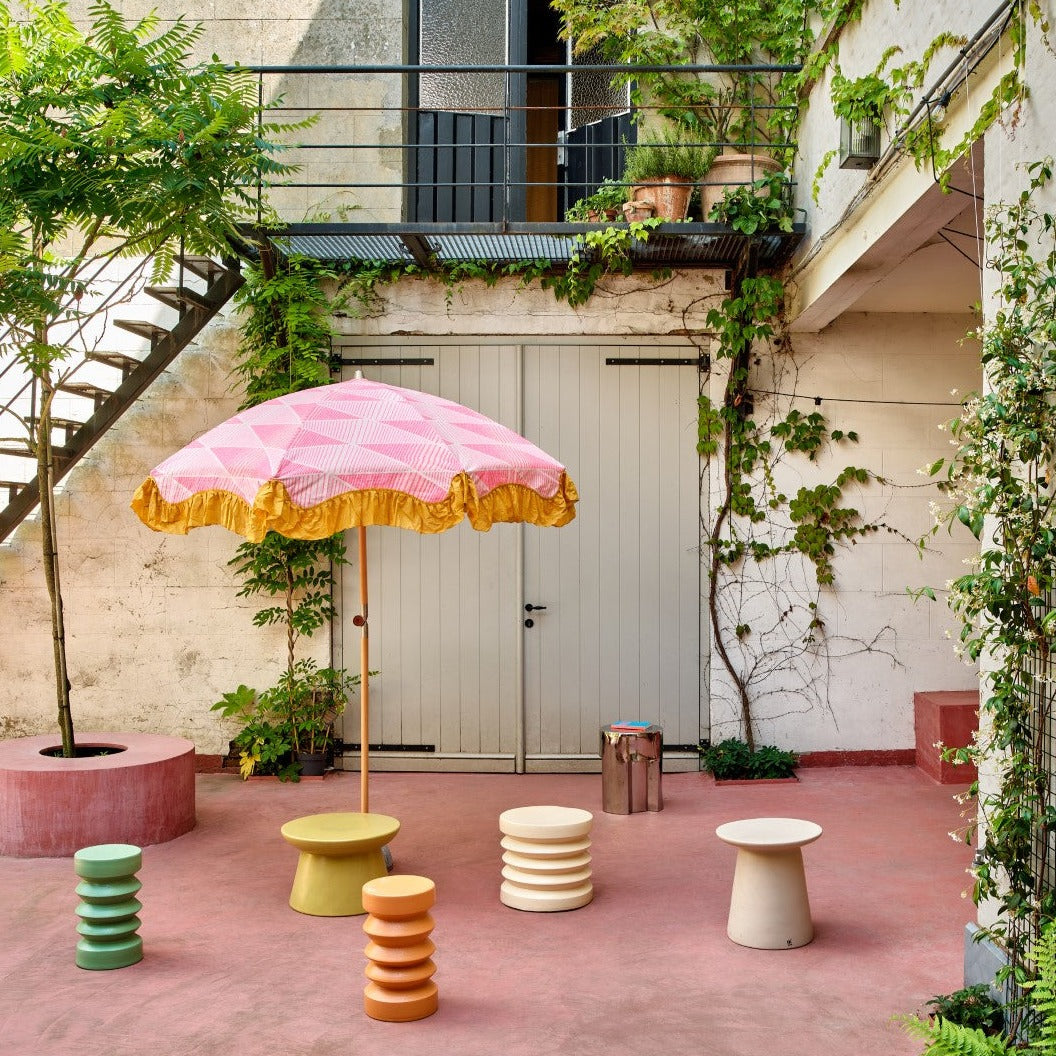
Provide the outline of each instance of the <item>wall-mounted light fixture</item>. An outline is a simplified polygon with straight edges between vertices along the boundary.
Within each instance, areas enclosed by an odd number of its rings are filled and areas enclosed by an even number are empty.
[[[880,127],[876,122],[865,120],[850,121],[846,118],[841,118],[840,135],[839,164],[840,169],[863,170],[870,169],[880,157]]]

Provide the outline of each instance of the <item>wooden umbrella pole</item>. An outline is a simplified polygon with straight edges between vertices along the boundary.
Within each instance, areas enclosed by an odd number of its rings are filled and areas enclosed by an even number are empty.
[[[366,527],[358,526],[358,544],[360,579],[361,619],[360,695],[361,699],[360,716],[360,733],[361,767],[360,781],[361,795],[361,813],[369,813],[368,773],[369,767],[369,644],[368,621],[368,584],[366,538]]]

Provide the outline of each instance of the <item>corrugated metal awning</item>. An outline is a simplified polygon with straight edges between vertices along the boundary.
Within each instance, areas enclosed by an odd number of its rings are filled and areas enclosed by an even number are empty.
[[[267,237],[280,252],[329,262],[374,261],[397,264],[415,261],[426,268],[475,261],[499,266],[522,261],[548,260],[557,265],[566,264],[573,252],[584,252],[582,234],[606,225],[521,223],[515,224],[467,223],[428,224],[302,223],[267,232]],[[757,250],[756,267],[768,271],[779,267],[789,259],[805,233],[805,224],[795,224],[793,231],[746,236],[718,223],[666,223],[650,231],[648,240],[631,242],[630,253],[633,268],[692,267],[720,269],[737,267],[752,246]]]

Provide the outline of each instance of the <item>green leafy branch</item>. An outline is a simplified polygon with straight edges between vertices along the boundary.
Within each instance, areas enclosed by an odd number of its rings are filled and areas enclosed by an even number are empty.
[[[979,332],[986,390],[966,402],[963,414],[949,425],[959,448],[952,460],[939,460],[930,467],[949,503],[933,532],[960,522],[982,543],[973,570],[949,583],[949,605],[962,622],[957,649],[971,663],[986,657],[983,734],[978,743],[957,753],[960,758],[999,766],[998,790],[982,792],[977,781],[970,791],[979,795],[983,827],[975,872],[974,898],[994,901],[999,917],[984,933],[1007,948],[1013,975],[1029,980],[1028,948],[1056,911],[1051,860],[1036,849],[1050,846],[1056,822],[1051,775],[1042,752],[1052,714],[1053,644],[1056,634],[1056,502],[1053,487],[1056,453],[1051,411],[1056,400],[1056,217],[1035,204],[1052,177],[1052,160],[1046,159],[1027,166],[1029,183],[1016,200],[993,207],[986,218],[988,266],[997,273],[999,306]]]

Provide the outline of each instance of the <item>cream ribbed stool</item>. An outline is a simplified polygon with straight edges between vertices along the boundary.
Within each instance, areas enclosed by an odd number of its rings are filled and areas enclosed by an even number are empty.
[[[556,806],[530,806],[507,810],[500,815],[501,845],[504,851],[500,899],[507,906],[525,911],[548,912],[576,909],[590,902],[593,895],[589,848],[593,815],[587,810]]]
[[[730,939],[739,945],[760,949],[782,949],[803,946],[812,941],[813,931],[801,847],[819,838],[824,830],[814,822],[785,818],[757,818],[731,822],[718,827],[715,832],[719,839],[738,848],[729,913],[727,933]]]

